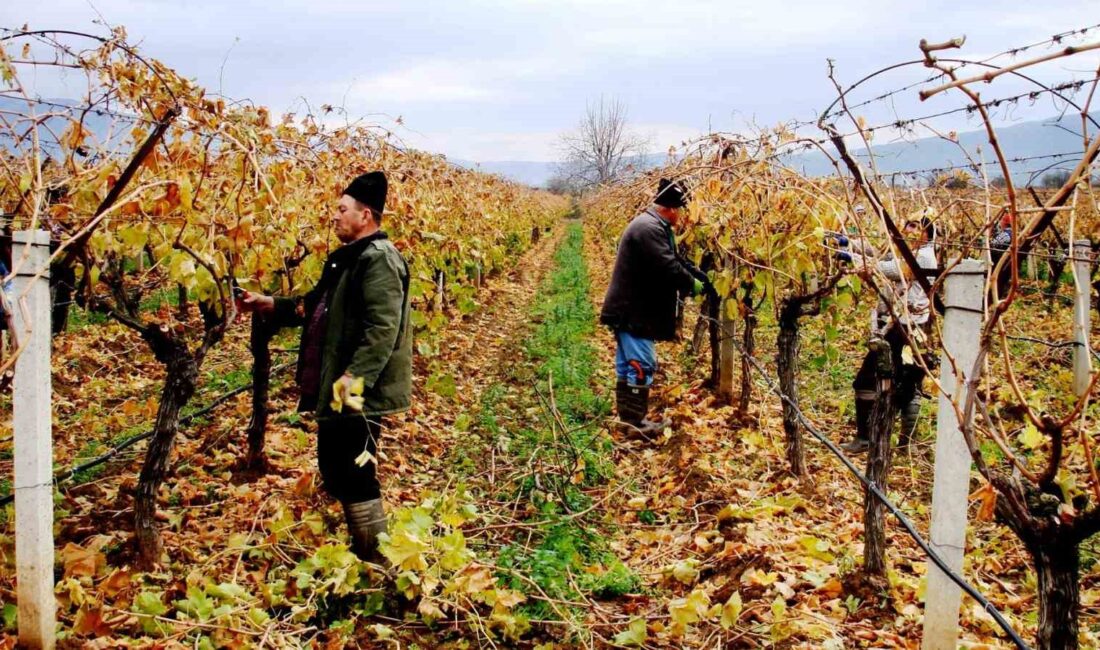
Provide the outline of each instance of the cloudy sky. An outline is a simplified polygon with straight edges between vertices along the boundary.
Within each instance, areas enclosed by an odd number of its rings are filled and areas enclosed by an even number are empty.
[[[578,0],[479,0],[423,2],[408,0],[5,0],[0,8],[0,26],[100,30],[92,20],[124,25],[142,49],[211,89],[235,98],[250,98],[279,112],[330,103],[389,127],[400,117],[399,134],[408,144],[469,160],[555,160],[559,135],[575,125],[587,102],[604,95],[626,102],[634,129],[651,138],[656,152],[709,129],[736,130],[793,119],[810,120],[836,96],[826,75],[826,59],[834,59],[840,77],[849,82],[885,65],[918,58],[917,42],[967,35],[966,56],[983,57],[1067,30],[1100,23],[1100,6],[1089,0],[1055,0],[1020,2],[853,0],[724,1]],[[916,115],[958,105],[959,98],[938,98],[920,106],[914,91],[898,96],[869,121]],[[1039,76],[1053,82],[1092,75],[1097,58],[1049,65]],[[914,67],[885,77],[879,89],[895,87],[928,73]],[[1006,120],[1054,114],[1058,106],[1041,105],[1024,112],[1006,112]],[[997,91],[1007,95],[1019,89],[1008,83]],[[959,116],[957,128],[969,126]]]

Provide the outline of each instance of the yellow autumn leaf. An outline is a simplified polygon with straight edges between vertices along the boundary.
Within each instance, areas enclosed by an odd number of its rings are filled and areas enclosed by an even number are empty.
[[[626,629],[618,633],[613,639],[614,644],[624,646],[640,646],[644,644],[648,637],[648,633],[645,619],[641,618],[636,618],[629,623]]]
[[[1031,450],[1035,450],[1043,444],[1045,438],[1038,430],[1033,423],[1028,422],[1024,430],[1019,437],[1020,442],[1026,447]]]
[[[190,217],[193,211],[193,187],[189,176],[183,175],[178,182],[180,193],[180,203],[185,216]]]
[[[691,585],[695,583],[699,576],[699,572],[696,566],[697,562],[693,559],[679,561],[673,566],[672,573],[673,577],[680,582],[686,585]]]
[[[711,605],[709,596],[701,589],[695,589],[685,598],[673,599],[669,605],[669,612],[673,627],[672,631],[674,635],[682,635],[686,626],[699,622],[706,617]]]
[[[427,569],[427,565],[424,555],[431,550],[431,545],[421,539],[414,533],[399,526],[390,533],[379,536],[380,543],[379,548],[381,552],[392,564],[400,569],[406,570],[423,571]]]
[[[743,574],[742,579],[742,583],[763,586],[768,586],[774,584],[778,578],[778,574],[765,572],[754,569],[751,569]]]
[[[723,628],[728,630],[736,624],[743,609],[743,605],[740,593],[735,591],[722,607],[719,623]]]
[[[427,598],[423,598],[418,605],[417,610],[423,620],[429,624],[437,620],[444,618],[445,614],[439,606],[433,601]]]
[[[333,411],[338,413],[343,412],[345,405],[349,411],[357,412],[362,411],[364,404],[364,399],[362,395],[366,383],[362,377],[356,377],[350,382],[345,382],[342,377],[333,383],[333,395],[330,405]]]

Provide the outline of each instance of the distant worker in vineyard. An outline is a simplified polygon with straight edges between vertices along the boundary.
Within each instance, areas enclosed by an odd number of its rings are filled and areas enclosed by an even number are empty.
[[[890,305],[881,297],[871,316],[871,335],[886,341],[891,351],[894,371],[894,399],[901,417],[900,444],[904,446],[911,440],[917,426],[921,404],[921,386],[925,373],[916,360],[916,353],[909,345],[908,337],[916,338],[918,343],[923,343],[930,314],[931,302],[926,292],[910,275],[908,267],[891,253],[876,263],[872,258],[865,264],[864,259],[877,257],[875,251],[864,240],[852,240],[850,250],[841,254],[841,258],[851,262],[862,277],[871,279],[875,270],[892,282],[890,286],[881,288],[881,292],[892,292]],[[876,380],[875,373],[877,354],[872,348],[866,355],[853,383],[857,426],[855,438],[841,447],[849,453],[862,453],[870,449],[870,433],[873,408],[876,397]],[[903,234],[921,269],[932,270],[938,268],[934,245],[935,227],[928,215],[905,222]]]
[[[991,260],[991,270],[995,270],[999,262],[1010,249],[1012,242],[1013,221],[1011,212],[1006,212],[998,222],[994,235],[989,239],[989,248]],[[1000,299],[1005,297],[1011,283],[1011,271],[1003,271],[998,274],[996,285],[997,289],[996,299]],[[1005,269],[1010,269],[1011,258],[1006,264]],[[990,297],[991,304],[994,298],[991,292]]]
[[[380,228],[388,186],[383,172],[371,172],[355,178],[340,197],[331,223],[342,246],[328,255],[318,284],[304,296],[295,298],[273,297],[244,292],[242,308],[269,316],[277,327],[303,325],[296,378],[301,390],[299,411],[315,411],[318,424],[318,461],[325,489],[343,505],[354,551],[362,560],[380,561],[377,536],[387,529],[376,465],[376,452],[384,416],[409,409],[411,392],[411,337],[409,333],[409,272],[405,260]]]
[[[616,342],[616,399],[618,418],[640,436],[648,438],[660,433],[667,424],[662,418],[655,421],[647,419],[650,387],[657,367],[655,342],[675,339],[679,299],[681,295],[698,295],[711,286],[707,276],[678,254],[673,228],[681,222],[687,201],[687,192],[682,183],[661,179],[652,205],[633,219],[623,233],[619,242],[611,281],[603,303],[600,320],[614,331]]]

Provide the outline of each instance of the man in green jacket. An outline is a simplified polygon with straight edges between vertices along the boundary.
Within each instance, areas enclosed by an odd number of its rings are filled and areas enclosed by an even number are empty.
[[[386,178],[382,172],[372,172],[355,178],[340,198],[331,222],[342,246],[327,257],[319,283],[306,295],[289,299],[245,292],[242,298],[243,310],[258,312],[278,326],[303,326],[296,378],[302,391],[298,411],[315,411],[318,424],[318,462],[325,489],[343,505],[354,551],[361,559],[379,562],[377,536],[387,529],[376,468],[377,443],[386,415],[409,409],[411,390],[411,337],[409,333],[409,272],[403,257],[380,228],[387,190]]]

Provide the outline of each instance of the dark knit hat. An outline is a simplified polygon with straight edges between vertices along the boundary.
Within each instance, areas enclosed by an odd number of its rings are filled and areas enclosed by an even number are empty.
[[[387,181],[384,173],[380,171],[374,171],[359,176],[350,183],[343,193],[368,206],[379,213],[384,212],[387,190]]]
[[[670,208],[681,208],[687,205],[688,198],[688,194],[686,189],[682,183],[678,181],[674,182],[662,177],[659,182],[657,193],[654,202],[658,205]]]

